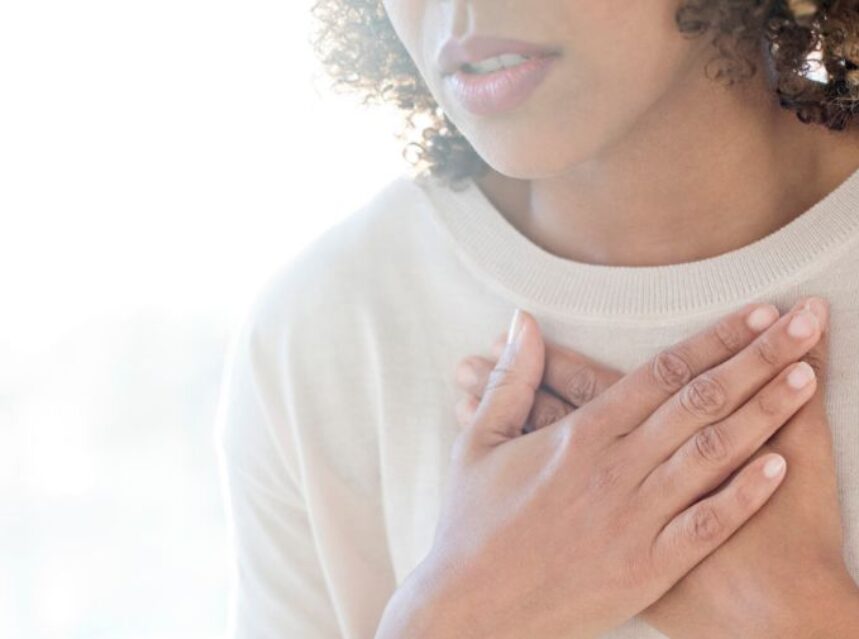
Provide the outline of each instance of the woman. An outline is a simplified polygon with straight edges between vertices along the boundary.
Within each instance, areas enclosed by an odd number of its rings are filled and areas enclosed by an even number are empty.
[[[419,137],[407,147],[424,174],[398,178],[270,279],[232,345],[219,414],[219,435],[237,559],[229,632],[235,637],[616,637],[859,637],[859,400],[855,365],[859,349],[859,3],[854,1],[656,0],[649,2],[546,0],[541,3],[415,0],[321,0],[314,9],[323,26],[316,43],[326,65],[340,81],[402,108]],[[509,340],[497,362],[482,356],[515,309]]]

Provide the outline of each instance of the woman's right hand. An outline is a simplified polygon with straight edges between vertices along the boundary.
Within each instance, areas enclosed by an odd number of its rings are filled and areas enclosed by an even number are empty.
[[[520,435],[543,375],[545,347],[536,321],[525,312],[516,313],[509,343],[494,369],[471,424],[455,440],[442,509],[431,551],[390,600],[376,638],[401,637],[571,638],[597,636],[645,609],[723,542],[764,504],[784,477],[784,466],[769,477],[763,469],[779,455],[764,455],[742,467],[745,461],[814,394],[815,383],[795,391],[785,382],[798,361],[819,339],[820,331],[812,317],[810,333],[794,338],[786,328],[798,309],[781,318],[772,305],[750,305],[722,319],[718,324],[673,346],[620,379],[587,404],[547,427]],[[774,325],[752,329],[745,319],[759,306],[770,309]],[[722,490],[711,492],[739,468]]]

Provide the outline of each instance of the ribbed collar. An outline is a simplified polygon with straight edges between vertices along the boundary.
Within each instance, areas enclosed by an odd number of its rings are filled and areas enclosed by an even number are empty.
[[[800,276],[804,269],[835,258],[859,236],[859,174],[859,169],[810,208],[774,232],[752,243],[718,256],[696,261],[655,266],[612,266],[591,264],[558,257],[546,251],[522,234],[502,215],[473,180],[469,180],[456,192],[429,179],[418,184],[430,200],[433,217],[448,232],[458,251],[476,270],[479,277],[491,279],[519,298],[517,304],[536,309],[595,318],[658,318],[705,311],[751,301],[772,287]]]

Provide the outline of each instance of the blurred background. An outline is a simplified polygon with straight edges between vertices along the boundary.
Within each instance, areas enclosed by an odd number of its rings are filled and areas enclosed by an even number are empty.
[[[15,639],[210,639],[224,636],[228,590],[227,538],[214,443],[214,416],[228,339],[263,280],[326,229],[356,209],[392,178],[408,169],[394,135],[400,121],[389,111],[359,107],[357,99],[331,93],[310,51],[310,0],[198,0],[28,0],[0,4],[0,460],[0,637]]]
[[[225,635],[228,589],[228,547],[213,428],[226,346],[257,290],[272,273],[327,228],[346,217],[408,166],[400,157],[399,117],[389,110],[360,108],[357,99],[331,92],[309,49],[311,0],[123,0],[22,0],[0,3],[0,441],[0,637],[12,639],[211,639]]]

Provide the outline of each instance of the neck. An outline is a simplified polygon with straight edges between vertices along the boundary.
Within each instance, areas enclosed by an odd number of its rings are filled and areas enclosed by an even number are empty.
[[[557,256],[588,263],[621,266],[651,266],[700,260],[734,250],[770,234],[811,207],[859,167],[859,125],[845,131],[830,131],[822,126],[801,124],[793,113],[780,107],[761,72],[751,79],[728,88],[701,76],[701,81],[684,83],[676,95],[666,96],[617,141],[558,176],[528,180],[510,178],[492,170],[474,181],[511,224],[536,244]]]

